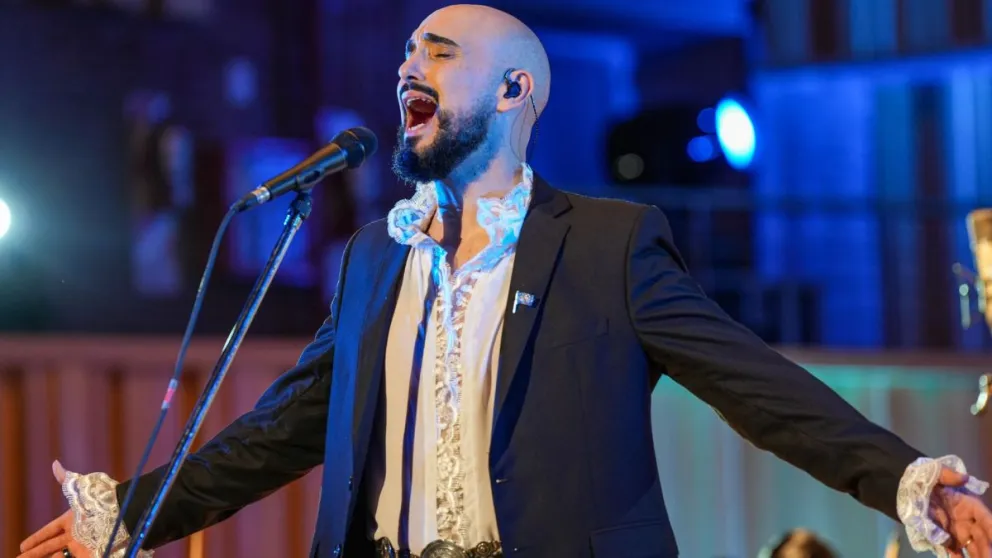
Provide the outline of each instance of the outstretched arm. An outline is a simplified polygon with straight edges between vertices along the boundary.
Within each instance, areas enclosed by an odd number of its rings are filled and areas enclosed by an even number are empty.
[[[264,394],[254,409],[240,417],[187,459],[183,465],[146,540],[146,548],[154,548],[184,537],[222,521],[248,505],[301,477],[323,461],[328,399],[330,391],[332,350],[318,358],[286,372]],[[129,533],[135,528],[145,507],[151,500],[165,472],[164,466],[139,477],[133,501],[125,512],[124,523]],[[116,500],[122,503],[129,486],[129,481],[116,485]]]
[[[673,242],[670,227],[662,212],[654,207],[644,209],[629,241],[627,286],[630,317],[650,360],[688,390],[715,409],[739,433],[755,445],[800,468],[831,488],[850,494],[860,502],[910,526],[915,522],[909,535],[933,542],[942,537],[919,534],[928,529],[930,496],[935,486],[967,485],[968,492],[983,492],[985,484],[963,475],[953,476],[953,467],[964,472],[959,460],[932,461],[884,428],[875,425],[814,376],[776,352],[746,328],[731,319],[705,294],[690,276]],[[977,498],[969,497],[969,515],[980,519],[978,526],[992,534],[992,517]],[[949,523],[941,527],[957,537]]]
[[[328,400],[330,393],[335,334],[353,238],[344,250],[341,272],[329,316],[312,341],[303,351],[296,367],[283,374],[262,396],[253,410],[240,417],[189,458],[183,466],[147,539],[146,547],[154,548],[189,535],[226,519],[247,505],[300,478],[324,460]],[[130,532],[137,524],[146,503],[150,501],[165,471],[163,467],[138,478],[134,501],[125,514],[125,524]],[[118,502],[122,502],[128,488],[127,483],[121,483],[116,490]]]
[[[297,365],[277,379],[266,391],[253,409],[236,420],[185,461],[144,544],[144,548],[151,549],[182,538],[224,520],[243,508],[304,475],[323,461],[329,396],[331,387],[335,332],[353,237],[344,251],[342,269],[329,316],[313,340],[304,350]],[[61,481],[71,510],[27,539],[20,547],[24,557],[47,556],[71,542],[93,551],[105,548],[122,502],[131,482],[137,483],[133,499],[125,513],[124,526],[114,543],[114,558],[123,555],[129,536],[160,483],[166,468],[162,467],[120,485],[103,473],[83,475],[67,472]]]

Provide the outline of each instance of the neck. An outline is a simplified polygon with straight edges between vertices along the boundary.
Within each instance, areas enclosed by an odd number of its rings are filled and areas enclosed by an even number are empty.
[[[477,202],[479,198],[503,196],[520,181],[522,172],[519,160],[508,153],[499,153],[482,172],[468,172],[458,169],[446,179],[435,182],[439,210],[443,223],[459,222],[465,231],[478,226],[477,219]]]

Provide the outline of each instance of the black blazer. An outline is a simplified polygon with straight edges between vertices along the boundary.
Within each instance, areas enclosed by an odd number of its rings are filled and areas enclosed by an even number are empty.
[[[500,536],[509,557],[675,558],[678,553],[660,486],[651,432],[650,393],[665,373],[717,410],[727,422],[756,446],[776,454],[832,488],[849,493],[863,503],[896,519],[896,490],[903,471],[920,453],[886,430],[871,423],[825,385],[775,351],[729,317],[701,291],[676,250],[667,220],[658,208],[613,200],[588,198],[555,190],[538,177],[518,244],[500,350],[491,447],[490,472]],[[385,342],[408,250],[388,237],[384,220],[363,227],[348,244],[330,316],[295,366],[267,391],[255,407],[188,459],[145,545],[150,548],[185,536],[222,520],[323,463],[322,497],[311,556],[369,557],[365,523],[369,515],[362,482],[384,367]],[[135,502],[125,519],[131,530],[162,474],[159,469],[141,477]],[[535,305],[510,312],[516,291],[537,295]],[[129,485],[122,482],[117,492],[121,498]]]

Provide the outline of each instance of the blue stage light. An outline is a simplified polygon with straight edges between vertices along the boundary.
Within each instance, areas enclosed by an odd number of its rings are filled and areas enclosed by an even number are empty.
[[[701,163],[710,161],[718,156],[711,136],[698,136],[689,141],[687,147],[687,154],[694,162]]]
[[[745,109],[738,101],[729,98],[721,101],[716,108],[716,131],[719,142],[728,163],[735,169],[742,170],[748,167],[753,162],[756,146],[756,137],[755,128],[751,118]]]
[[[12,222],[12,217],[10,207],[0,198],[0,238],[2,238],[10,229]]]

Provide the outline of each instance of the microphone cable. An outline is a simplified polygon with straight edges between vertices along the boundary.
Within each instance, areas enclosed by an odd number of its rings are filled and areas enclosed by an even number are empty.
[[[171,405],[173,396],[178,388],[183,371],[185,358],[205,296],[206,290],[216,263],[222,239],[234,216],[238,214],[237,208],[232,206],[222,220],[215,235],[203,274],[200,281],[189,320],[179,350],[172,378],[169,383],[161,405],[161,411],[139,462],[121,506],[106,548],[101,558],[110,558],[116,537],[123,522],[124,515],[130,504],[136,490],[137,479],[143,472]]]

